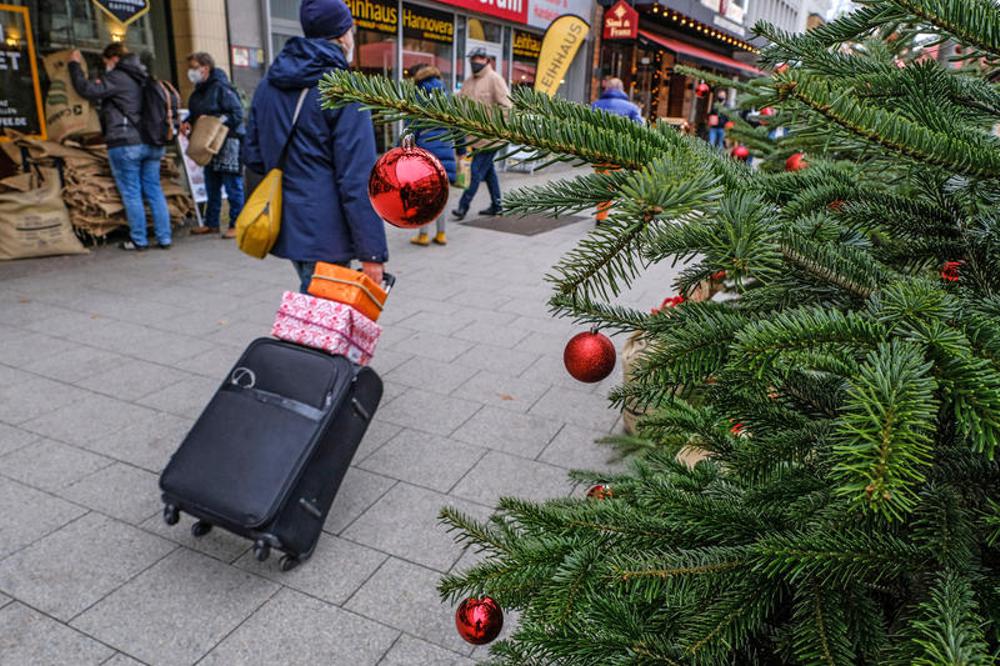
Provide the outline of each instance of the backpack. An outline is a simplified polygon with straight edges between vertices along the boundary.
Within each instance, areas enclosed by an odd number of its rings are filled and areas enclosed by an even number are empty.
[[[169,82],[156,79],[150,76],[142,86],[142,112],[137,126],[144,143],[155,146],[163,146],[173,142],[178,133],[180,122],[179,118],[180,96],[177,90]]]

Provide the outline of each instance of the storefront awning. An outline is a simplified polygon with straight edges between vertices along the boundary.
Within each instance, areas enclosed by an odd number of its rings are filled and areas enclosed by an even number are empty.
[[[686,57],[713,65],[754,75],[764,75],[763,71],[751,65],[737,61],[733,58],[696,46],[674,39],[639,29],[639,35],[644,38],[678,54]]]

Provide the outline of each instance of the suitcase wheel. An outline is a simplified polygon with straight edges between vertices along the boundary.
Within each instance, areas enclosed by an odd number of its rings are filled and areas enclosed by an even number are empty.
[[[212,529],[212,524],[204,521],[196,521],[191,528],[191,533],[193,537],[198,538],[208,534]]]
[[[180,514],[179,509],[175,506],[171,504],[165,504],[163,511],[163,516],[164,522],[168,525],[175,525],[179,522]]]
[[[270,555],[270,545],[266,542],[262,540],[257,540],[254,545],[253,550],[255,559],[260,562],[266,561]]]
[[[299,558],[286,554],[280,559],[280,570],[283,572],[287,572],[296,568],[301,562]]]

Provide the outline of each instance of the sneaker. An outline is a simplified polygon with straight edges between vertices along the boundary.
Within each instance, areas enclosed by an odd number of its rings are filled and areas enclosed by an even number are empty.
[[[428,246],[431,242],[428,233],[422,232],[410,239],[410,243],[421,246]]]
[[[464,219],[467,214],[467,209],[463,209],[459,208],[452,211],[452,215],[456,220],[460,220]]]
[[[190,232],[193,235],[204,235],[212,233],[218,233],[218,228],[216,228],[205,226],[199,226],[191,229]]]
[[[237,234],[236,229],[231,227],[224,232],[222,236],[225,239],[231,239],[236,238]]]
[[[489,208],[479,211],[479,214],[483,216],[498,216],[502,214],[502,207],[495,205],[491,205]]]
[[[172,246],[172,243],[159,243],[158,242],[157,247],[162,250],[170,250]]]
[[[135,243],[131,240],[127,240],[120,243],[119,248],[126,251],[134,251],[139,252],[144,251],[148,248],[144,245],[139,245]]]
[[[434,236],[433,242],[439,245],[446,245],[447,243],[445,232],[439,232]]]

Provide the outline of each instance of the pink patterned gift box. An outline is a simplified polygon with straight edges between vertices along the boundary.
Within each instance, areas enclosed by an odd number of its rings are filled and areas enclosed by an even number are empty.
[[[382,330],[380,326],[350,306],[300,293],[285,291],[272,328],[272,335],[282,340],[322,350],[332,354],[341,354],[357,364],[367,364],[371,358]]]

